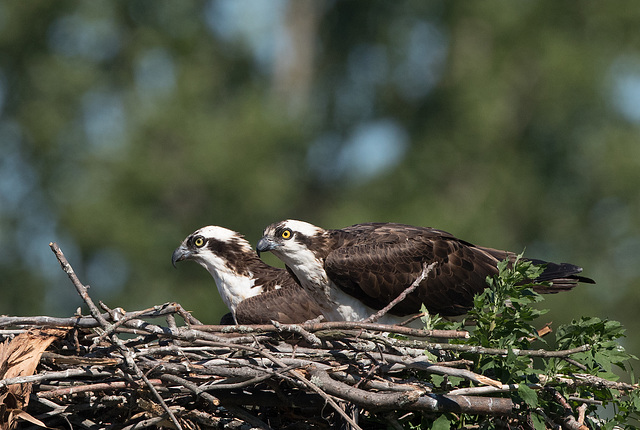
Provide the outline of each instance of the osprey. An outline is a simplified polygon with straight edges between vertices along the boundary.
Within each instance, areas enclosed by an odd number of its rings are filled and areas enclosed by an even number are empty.
[[[172,254],[172,264],[185,260],[194,260],[205,268],[213,276],[222,300],[230,310],[234,323],[245,324],[269,323],[272,319],[284,323],[300,323],[317,317],[323,312],[309,296],[291,277],[286,270],[269,266],[260,259],[246,239],[237,232],[218,226],[208,226],[197,230],[186,238]],[[222,322],[229,322],[226,315]]]
[[[476,246],[441,230],[393,223],[374,223],[358,224],[337,230],[326,230],[302,221],[287,220],[269,225],[257,245],[257,252],[270,251],[283,261],[307,291],[321,306],[326,320],[361,320],[381,309],[402,293],[421,274],[424,264],[436,263],[435,267],[407,298],[394,306],[381,322],[394,323],[402,321],[405,316],[418,313],[423,303],[430,313],[437,313],[443,316],[456,316],[464,314],[473,306],[473,296],[487,288],[486,277],[498,274],[497,263],[503,259],[515,260],[516,255],[511,252]],[[580,281],[594,284],[592,279],[577,276],[583,269],[568,263],[556,264],[538,260],[529,260],[537,264],[546,264],[545,272],[535,281],[552,282],[551,286],[537,285],[536,292],[551,293],[571,289]]]

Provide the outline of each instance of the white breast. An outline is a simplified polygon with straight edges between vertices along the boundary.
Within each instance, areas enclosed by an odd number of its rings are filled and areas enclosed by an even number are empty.
[[[262,286],[256,286],[254,277],[248,276],[240,276],[229,268],[222,259],[211,255],[206,259],[197,259],[196,261],[206,269],[211,274],[214,279],[220,295],[224,303],[228,307],[235,318],[236,309],[239,303],[248,298],[261,294],[263,290]]]
[[[235,318],[236,308],[240,302],[248,298],[258,295],[262,292],[262,286],[255,286],[255,279],[241,276],[226,276],[221,276],[213,275],[220,295],[223,301],[231,311]]]
[[[331,317],[333,321],[361,321],[369,317],[378,311],[364,304],[355,298],[347,294],[341,290],[331,282],[330,288],[332,301],[337,304],[335,311]],[[375,322],[385,324],[399,324],[408,318],[392,315],[388,313]]]

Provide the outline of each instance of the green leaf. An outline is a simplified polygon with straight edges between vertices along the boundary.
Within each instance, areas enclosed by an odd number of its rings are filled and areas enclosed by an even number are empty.
[[[446,416],[447,415],[442,415],[436,419],[432,424],[430,428],[432,429],[430,430],[450,430],[451,426],[451,422],[450,421]]]
[[[448,382],[453,386],[459,386],[461,382],[465,380],[465,378],[449,375],[447,378]]]
[[[535,430],[545,430],[546,426],[545,422],[543,418],[537,414],[533,413],[532,415],[531,413],[531,420]]]
[[[519,384],[518,389],[518,393],[523,400],[530,407],[535,409],[538,405],[538,396],[536,391],[524,384]]]
[[[438,361],[438,357],[432,353],[428,350],[424,350],[424,354],[431,362],[435,363]]]
[[[442,385],[444,381],[445,378],[443,376],[435,374],[432,374],[431,376],[431,380],[434,386],[438,387]]]

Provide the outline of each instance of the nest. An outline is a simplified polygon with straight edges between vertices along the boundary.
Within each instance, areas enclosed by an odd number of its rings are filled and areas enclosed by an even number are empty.
[[[57,246],[51,245],[62,266],[90,310],[92,315],[68,318],[36,317],[0,317],[0,404],[0,426],[9,429],[19,424],[55,428],[104,428],[133,429],[160,427],[184,429],[235,428],[313,429],[318,428],[397,428],[446,415],[466,414],[513,427],[529,428],[527,411],[514,398],[518,385],[505,385],[474,370],[474,360],[460,358],[460,354],[514,354],[543,357],[565,357],[588,350],[588,346],[562,351],[488,349],[451,341],[468,337],[466,331],[424,330],[370,323],[341,322],[239,326],[206,326],[174,302],[135,312],[96,306]],[[585,428],[579,409],[575,415],[561,394],[555,393],[561,414],[556,418],[567,428]],[[612,388],[630,390],[636,387],[588,376],[575,377],[566,384],[619,384]],[[534,385],[528,388],[549,389]]]

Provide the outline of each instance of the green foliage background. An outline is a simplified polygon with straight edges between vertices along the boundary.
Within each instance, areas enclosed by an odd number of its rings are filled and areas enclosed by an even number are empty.
[[[547,299],[547,319],[559,325],[587,315],[620,320],[628,330],[627,350],[639,355],[640,251],[640,5],[636,2],[558,2],[546,0],[520,2],[368,1],[120,1],[31,1],[0,2],[0,314],[70,315],[81,304],[46,245],[57,240],[82,280],[92,285],[92,298],[131,310],[176,300],[205,322],[215,323],[225,311],[209,275],[194,263],[171,268],[170,254],[185,236],[203,225],[216,224],[240,231],[254,244],[265,225],[281,219],[298,217],[330,229],[365,221],[393,221],[441,228],[476,244],[526,252],[526,256],[577,263],[599,283]]]

